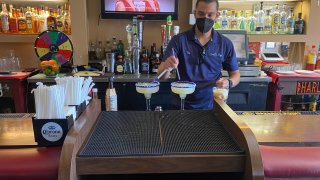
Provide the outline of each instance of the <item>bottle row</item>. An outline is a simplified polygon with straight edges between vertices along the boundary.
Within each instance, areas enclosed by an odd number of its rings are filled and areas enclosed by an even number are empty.
[[[102,63],[102,65],[104,60],[106,62],[105,66],[113,66],[111,67],[106,67],[108,72],[113,72],[117,74],[132,74],[136,73],[141,74],[139,73],[146,74],[156,74],[162,58],[163,54],[163,48],[162,46],[159,54],[156,47],[156,43],[152,44],[150,52],[147,48],[143,47],[139,56],[139,72],[135,72],[135,64],[133,60],[133,56],[135,56],[134,52],[129,50],[124,50],[124,46],[121,39],[117,42],[115,37],[113,37],[112,46],[109,40],[104,44],[106,44],[104,47],[102,41],[99,41],[97,46],[94,42],[90,42],[89,51],[89,58],[91,62],[97,61]],[[114,64],[110,63],[114,61]]]
[[[4,2],[2,5],[2,10],[0,13],[0,33],[23,34],[38,34],[44,31],[49,30],[56,30],[61,31],[68,34],[71,34],[71,26],[70,11],[70,7],[68,3],[64,4],[64,6],[58,5],[56,9],[54,8],[50,8],[47,6],[42,5],[41,8],[35,7],[29,7],[31,6],[25,7],[16,8],[10,3],[8,12],[7,6]]]
[[[283,96],[282,99],[282,106],[281,110],[284,111],[319,111],[320,109],[320,96],[318,95],[299,95],[291,96],[287,95],[289,96]]]
[[[263,2],[261,2],[259,9],[250,10],[242,11],[244,10],[238,11],[232,10],[230,11],[226,10],[222,10],[219,19],[215,23],[214,28],[217,29],[245,30],[249,33],[264,34],[304,34],[305,21],[302,18],[302,13],[298,13],[298,17],[294,17],[293,8],[288,11],[286,4],[283,4],[281,10],[280,9],[279,3],[267,9],[264,8]]]

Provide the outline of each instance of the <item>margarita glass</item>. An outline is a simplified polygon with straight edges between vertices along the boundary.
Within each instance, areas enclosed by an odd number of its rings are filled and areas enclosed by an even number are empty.
[[[152,82],[138,82],[135,84],[137,92],[143,94],[145,94],[144,95],[146,99],[146,110],[149,111],[151,110],[150,103],[151,95],[159,91],[159,85],[160,83],[156,81]]]
[[[171,83],[171,88],[172,92],[173,92],[179,95],[181,100],[181,110],[184,110],[184,102],[187,94],[192,94],[195,90],[196,84],[193,82],[181,81],[177,81],[179,82],[175,82]]]

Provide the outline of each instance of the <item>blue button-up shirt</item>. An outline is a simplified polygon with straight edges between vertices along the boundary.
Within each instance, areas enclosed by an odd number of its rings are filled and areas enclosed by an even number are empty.
[[[174,49],[175,55],[179,59],[179,63],[178,67],[181,79],[181,81],[190,81],[196,83],[196,89],[194,93],[187,95],[185,102],[185,109],[213,109],[213,100],[212,89],[215,85],[215,83],[221,76],[221,69],[229,71],[234,71],[238,70],[238,64],[236,58],[236,54],[232,42],[228,38],[213,30],[211,40],[203,47],[197,38],[195,37],[195,25],[192,29],[174,36],[168,45],[163,60],[164,60],[173,55],[172,47]],[[180,107],[179,100],[179,96],[175,95],[174,96],[173,102],[176,107]]]

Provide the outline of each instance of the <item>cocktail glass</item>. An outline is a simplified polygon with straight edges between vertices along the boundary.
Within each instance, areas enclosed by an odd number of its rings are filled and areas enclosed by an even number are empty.
[[[135,84],[137,92],[143,94],[145,94],[144,95],[146,99],[146,110],[149,111],[151,110],[150,103],[151,95],[159,91],[159,87],[160,83],[156,81],[152,82],[138,82]]]
[[[180,106],[181,104],[181,110],[184,110],[185,99],[187,94],[192,94],[195,90],[196,84],[193,82],[181,81],[177,81],[179,82],[175,82],[171,83],[171,88],[172,92],[173,92],[179,95],[181,100]]]

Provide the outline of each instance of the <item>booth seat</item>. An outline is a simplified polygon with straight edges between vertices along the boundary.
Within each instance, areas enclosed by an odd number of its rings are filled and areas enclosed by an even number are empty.
[[[311,178],[320,179],[320,147],[288,147],[270,146],[260,145],[260,150],[262,158],[264,169],[264,173],[266,178],[278,178],[282,179],[299,178]]]
[[[34,148],[8,149],[0,149],[0,179],[7,180],[39,180],[37,179],[46,180],[58,180],[58,169],[61,150],[61,147],[36,147]]]

